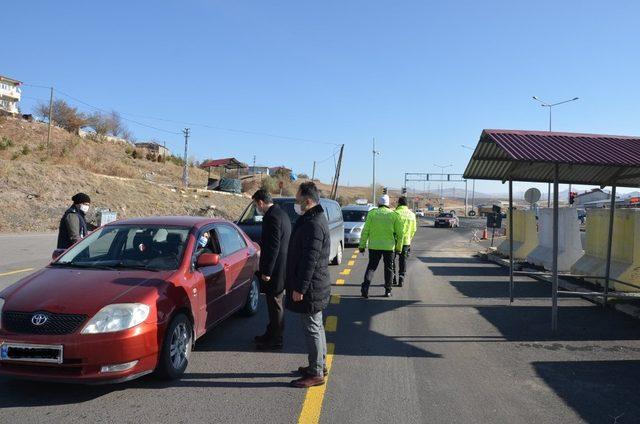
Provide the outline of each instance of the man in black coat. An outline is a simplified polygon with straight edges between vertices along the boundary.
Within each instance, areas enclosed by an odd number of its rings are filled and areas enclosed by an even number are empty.
[[[60,221],[59,226],[57,245],[57,249],[66,249],[85,237],[88,233],[90,229],[86,221],[85,215],[88,211],[90,207],[91,201],[90,197],[84,193],[77,193],[72,198],[73,205],[66,210]]]
[[[318,190],[313,182],[307,182],[300,185],[296,197],[295,210],[300,216],[294,226],[290,240],[286,271],[286,308],[300,314],[308,351],[309,366],[299,368],[302,377],[291,382],[292,386],[303,388],[324,384],[326,369],[326,356],[327,350],[322,311],[329,305],[331,283],[328,266],[330,253],[330,234],[326,217],[320,202]]]
[[[284,312],[283,305],[283,299],[285,284],[285,273],[288,247],[291,231],[291,223],[287,214],[278,206],[273,204],[272,198],[268,191],[261,189],[254,193],[252,197],[257,214],[263,214],[259,271],[261,282],[261,291],[265,293],[269,318],[269,322],[265,334],[255,337],[258,350],[269,350],[282,349],[283,345]]]

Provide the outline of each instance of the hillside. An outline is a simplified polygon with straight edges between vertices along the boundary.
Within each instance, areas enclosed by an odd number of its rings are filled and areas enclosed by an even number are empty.
[[[117,212],[120,218],[153,215],[210,215],[236,219],[249,202],[248,197],[191,188],[185,191],[181,189],[182,167],[170,162],[160,163],[132,157],[130,145],[118,142],[87,140],[71,134],[59,128],[53,127],[51,146],[46,145],[47,125],[10,118],[0,118],[0,217],[0,232],[48,231],[57,229],[58,220],[70,203],[70,197],[79,190],[91,195],[94,207],[108,208]],[[196,168],[190,167],[190,181],[192,187],[205,187],[207,173]]]

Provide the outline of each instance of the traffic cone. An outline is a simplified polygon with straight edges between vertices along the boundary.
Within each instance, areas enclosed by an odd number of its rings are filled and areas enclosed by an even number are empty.
[[[486,227],[485,228],[483,231],[482,235],[481,240],[488,240],[488,231]]]

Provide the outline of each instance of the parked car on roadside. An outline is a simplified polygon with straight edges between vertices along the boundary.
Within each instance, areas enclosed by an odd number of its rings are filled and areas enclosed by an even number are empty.
[[[233,223],[224,220],[196,217],[155,217],[117,221],[100,228],[67,250],[54,252],[54,259],[48,266],[0,292],[0,374],[20,378],[89,383],[127,381],[155,371],[164,378],[178,378],[186,371],[193,342],[218,323],[239,311],[246,315],[253,315],[258,308],[259,288],[255,275],[259,260],[259,247]],[[210,236],[205,248],[199,248],[197,242],[206,231]]]
[[[459,219],[455,213],[446,213],[442,212],[435,219],[434,223],[434,227],[445,227],[454,228],[459,227],[460,223],[459,224]]]
[[[423,210],[421,209],[417,209],[415,212],[416,217],[425,217],[425,214]]]
[[[321,198],[320,203],[325,212],[330,230],[331,246],[330,254],[331,264],[338,265],[342,262],[344,250],[344,224],[339,204],[335,201],[330,199]],[[251,201],[236,223],[255,243],[260,243],[262,230],[262,216],[256,213],[253,203]],[[273,201],[287,213],[293,226],[299,217],[294,209],[295,198],[291,197],[273,198]]]
[[[361,235],[368,213],[371,210],[375,208],[371,205],[350,205],[342,207],[342,215],[344,223],[344,237],[346,245],[357,245],[360,243]]]

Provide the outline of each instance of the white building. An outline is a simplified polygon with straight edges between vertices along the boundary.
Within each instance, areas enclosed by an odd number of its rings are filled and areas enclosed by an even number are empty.
[[[18,103],[21,97],[21,90],[19,87],[22,82],[6,77],[0,75],[0,113],[2,112],[14,114],[19,114]]]
[[[598,188],[578,194],[575,199],[575,206],[582,206],[586,203],[592,202],[596,201],[609,200],[611,197],[610,193],[605,192],[601,189]]]

